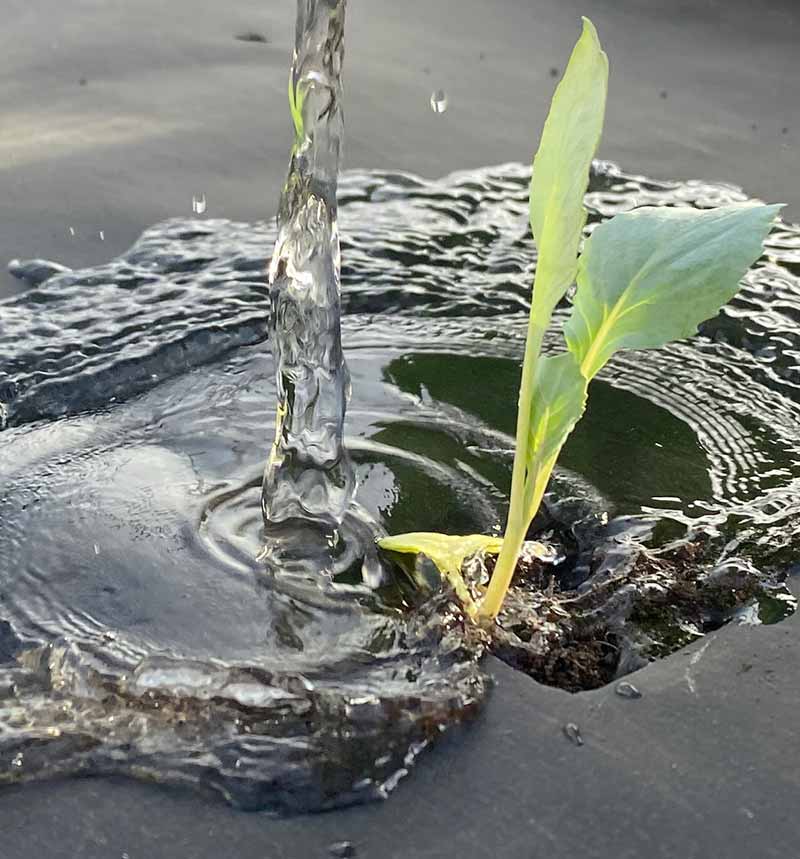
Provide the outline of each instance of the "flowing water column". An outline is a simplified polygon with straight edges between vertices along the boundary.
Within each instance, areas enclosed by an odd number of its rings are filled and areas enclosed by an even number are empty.
[[[351,504],[355,484],[353,470],[343,445],[343,425],[349,390],[349,377],[342,351],[340,329],[340,261],[336,193],[343,128],[341,74],[346,0],[298,0],[296,37],[288,96],[296,134],[287,178],[281,197],[278,215],[278,237],[269,269],[272,348],[276,363],[278,402],[276,434],[263,484],[262,503],[268,540],[271,533],[286,541],[286,522],[305,520],[335,528]]]

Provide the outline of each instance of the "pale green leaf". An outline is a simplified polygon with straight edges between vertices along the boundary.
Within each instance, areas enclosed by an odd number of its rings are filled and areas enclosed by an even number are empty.
[[[544,461],[557,454],[584,411],[587,392],[587,383],[571,353],[566,352],[559,355],[543,357],[537,368],[530,426],[530,438],[529,449],[532,460]]]
[[[301,142],[305,135],[303,113],[303,108],[305,97],[300,81],[296,87],[292,76],[290,76],[288,87],[288,95],[290,111],[295,130],[296,140]]]
[[[526,488],[525,493],[529,504],[543,493],[552,468],[565,441],[584,412],[587,395],[587,380],[582,376],[579,366],[571,353],[567,352],[556,356],[543,357],[538,365],[530,420]]]
[[[518,499],[512,498],[513,515],[510,513],[503,546],[487,591],[479,609],[479,614],[487,618],[494,618],[499,611],[515,570],[519,554],[529,525],[540,505],[561,448],[585,410],[588,383],[571,353],[567,352],[556,356],[543,357],[538,363],[534,380],[526,441],[525,473],[523,485]]]
[[[593,377],[617,349],[656,347],[694,334],[700,322],[711,317],[734,296],[748,267],[761,255],[764,240],[780,207],[754,204],[738,204],[704,211],[672,208],[645,208],[619,215],[597,227],[586,244],[580,262],[574,308],[564,328],[568,344],[587,380]]]
[[[588,185],[590,166],[601,136],[608,83],[608,60],[601,48],[594,25],[584,17],[582,35],[576,44],[564,75],[555,92],[534,161],[530,195],[530,221],[538,252],[538,258],[533,300],[533,315],[548,316],[574,280],[579,246],[586,217],[583,201]]]

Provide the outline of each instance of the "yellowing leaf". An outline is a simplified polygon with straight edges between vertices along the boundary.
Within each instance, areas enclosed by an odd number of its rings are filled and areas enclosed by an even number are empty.
[[[467,558],[481,551],[496,555],[502,547],[502,538],[480,535],[456,536],[426,532],[416,532],[387,537],[378,541],[378,545],[384,550],[409,554],[423,554],[433,562],[439,571],[451,584],[460,600],[471,613],[475,613],[477,608],[461,575],[462,566]]]
[[[574,354],[586,379],[592,378],[618,349],[656,347],[694,334],[700,322],[715,315],[723,304],[733,297],[746,270],[761,255],[763,242],[780,207],[754,204],[738,204],[704,211],[670,208],[642,208],[613,218],[597,227],[586,244],[580,261],[577,290],[572,313],[564,328],[570,351]]]
[[[601,48],[594,25],[584,17],[582,34],[575,46],[564,75],[555,92],[534,162],[530,196],[530,221],[538,252],[532,312],[536,316],[548,316],[574,280],[579,246],[587,216],[582,202],[587,189],[591,162],[600,140],[604,118],[608,79],[608,60]]]
[[[465,559],[481,551],[495,554],[499,552],[502,545],[502,538],[480,535],[457,536],[426,532],[415,532],[394,536],[386,537],[378,541],[378,545],[385,550],[403,553],[423,554],[429,558],[443,574],[460,573]]]

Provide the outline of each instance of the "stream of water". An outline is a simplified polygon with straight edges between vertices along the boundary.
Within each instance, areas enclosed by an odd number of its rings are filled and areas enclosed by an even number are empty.
[[[118,773],[217,791],[243,807],[292,812],[386,796],[432,738],[478,711],[489,684],[480,663],[486,644],[424,565],[406,572],[371,555],[374,533],[414,530],[491,533],[505,518],[516,394],[535,255],[527,224],[528,167],[508,165],[454,174],[435,182],[387,172],[345,172],[336,191],[341,120],[339,79],[344,3],[300,1],[292,81],[308,95],[277,223],[244,224],[196,217],[156,224],[119,260],[85,270],[57,272],[38,261],[13,266],[32,288],[0,305],[0,778],[8,783],[65,774]],[[760,623],[778,620],[794,609],[789,587],[800,553],[800,228],[780,224],[737,298],[694,339],[647,354],[620,355],[594,385],[588,413],[569,443],[540,528],[565,547],[554,568],[568,593],[600,592],[641,543],[658,548],[704,535],[712,546],[703,571],[710,581],[733,575],[759,581],[718,622]],[[708,207],[746,198],[733,185],[650,181],[598,162],[587,199],[591,223],[639,205]],[[592,611],[616,619],[638,585],[625,577]],[[618,677],[650,657],[632,644],[609,668]],[[660,656],[704,632],[675,619],[686,637],[658,641]],[[639,589],[663,587],[652,575]]]

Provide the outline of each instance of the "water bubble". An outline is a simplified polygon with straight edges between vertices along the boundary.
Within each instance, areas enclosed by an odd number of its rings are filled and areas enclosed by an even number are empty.
[[[337,859],[351,859],[356,856],[356,850],[352,842],[346,841],[342,841],[330,845],[329,850],[329,854],[333,857],[337,857]]]
[[[615,690],[616,694],[623,698],[632,699],[638,699],[642,697],[642,694],[640,690],[628,681],[622,681],[616,685]]]
[[[444,113],[448,106],[448,101],[447,96],[444,90],[438,89],[433,92],[430,99],[430,104],[434,113]]]
[[[0,700],[11,698],[16,696],[17,692],[17,688],[15,683],[11,682],[12,683],[3,683],[0,687]]]
[[[192,209],[195,214],[202,214],[206,211],[207,203],[205,194],[201,193],[193,196],[192,203]]]
[[[563,732],[566,737],[577,746],[583,746],[584,742],[577,724],[571,722],[564,725]]]

